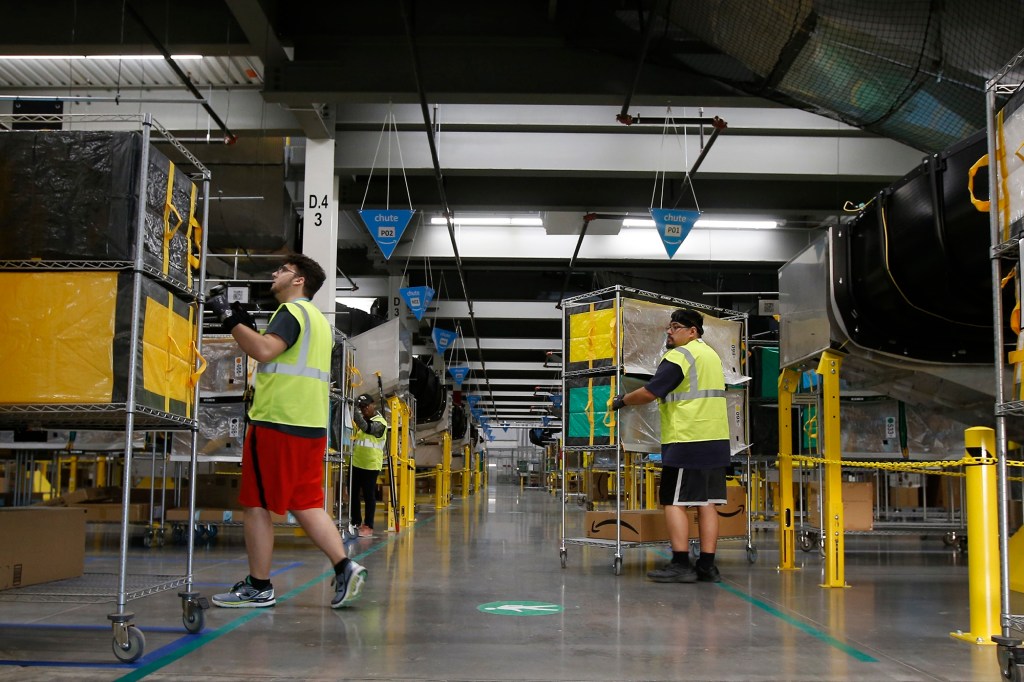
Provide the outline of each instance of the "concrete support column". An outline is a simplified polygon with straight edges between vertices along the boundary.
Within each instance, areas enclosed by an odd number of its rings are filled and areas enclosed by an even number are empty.
[[[337,194],[338,183],[335,173],[335,140],[306,140],[306,159],[304,184],[305,196],[301,252],[315,260],[324,268],[326,279],[322,287],[313,298],[314,305],[326,315],[333,325],[334,320],[336,287],[337,255],[337,225],[338,221]]]

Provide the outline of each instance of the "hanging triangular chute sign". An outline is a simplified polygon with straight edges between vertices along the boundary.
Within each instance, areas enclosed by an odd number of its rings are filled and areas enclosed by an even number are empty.
[[[416,210],[388,209],[377,210],[371,209],[359,210],[360,217],[380,249],[386,260],[390,258]]]
[[[466,366],[453,366],[448,368],[448,372],[452,377],[456,385],[461,386],[461,385],[469,374],[470,367]]]
[[[454,342],[457,338],[458,334],[456,332],[435,327],[432,332],[432,338],[439,353],[443,354]]]
[[[700,216],[700,212],[693,210],[663,209],[650,208],[649,210],[662,240],[669,258],[672,258],[689,233],[694,224]]]
[[[421,320],[429,304],[432,300],[435,292],[431,287],[425,286],[419,286],[417,287],[407,287],[399,289],[399,293],[409,309],[413,314],[416,320]]]

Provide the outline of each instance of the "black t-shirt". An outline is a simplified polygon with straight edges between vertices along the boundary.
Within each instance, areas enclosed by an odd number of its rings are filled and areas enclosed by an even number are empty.
[[[678,468],[701,469],[724,467],[730,465],[730,442],[726,440],[683,442],[662,444],[662,464]],[[683,369],[677,364],[663,359],[658,367],[654,376],[644,387],[661,400],[683,382]]]
[[[287,307],[282,305],[276,313],[267,328],[265,334],[273,334],[284,340],[288,349],[297,342],[301,333],[301,328],[297,320]],[[252,423],[293,435],[311,438],[318,438],[326,435],[326,428],[296,426],[255,420]]]

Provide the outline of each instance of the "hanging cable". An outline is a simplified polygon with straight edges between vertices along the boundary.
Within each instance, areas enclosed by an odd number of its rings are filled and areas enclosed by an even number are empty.
[[[411,19],[411,8],[408,4],[410,0],[401,0],[400,7],[411,55],[414,82],[420,101],[420,106],[425,127],[441,204],[445,218],[450,239],[453,249],[454,259],[462,288],[468,308],[468,314],[480,357],[481,370],[492,407],[496,411],[496,407],[492,390],[487,375],[485,363],[480,346],[480,337],[477,329],[473,304],[466,282],[454,230],[453,214],[448,203],[443,175],[440,165],[436,141],[432,132],[432,126],[425,92],[420,75],[420,64]]]
[[[160,40],[143,20],[139,13],[130,3],[126,3],[125,8],[152,43],[163,56],[169,66],[185,86],[201,104],[225,135],[225,143],[234,144],[237,140],[237,136],[231,132],[224,121],[219,117],[210,104],[206,101],[187,75],[180,68]]]

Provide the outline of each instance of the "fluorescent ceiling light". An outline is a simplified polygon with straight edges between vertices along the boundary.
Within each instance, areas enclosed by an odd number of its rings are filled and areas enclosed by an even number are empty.
[[[457,225],[488,226],[543,226],[543,222],[541,218],[537,217],[499,217],[490,216],[486,217],[456,217],[453,222]],[[436,225],[443,225],[447,224],[447,220],[443,217],[435,217],[431,219],[431,224]]]
[[[722,228],[745,229],[771,229],[779,226],[779,221],[773,220],[753,220],[731,219],[700,218],[692,226],[696,228]],[[655,221],[650,219],[626,218],[623,222],[623,227],[656,227]]]
[[[725,228],[748,229],[770,229],[778,227],[779,223],[774,220],[739,220],[717,219],[709,219],[701,218],[694,223],[694,227],[701,228]]]
[[[164,60],[163,55],[0,55],[0,60],[10,60],[8,61],[20,60],[24,61],[31,60],[112,60],[116,61],[125,60],[137,60],[141,61],[150,60]],[[202,55],[190,54],[183,54],[179,55],[172,55],[172,59],[177,61],[198,60],[203,59]]]

